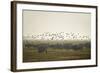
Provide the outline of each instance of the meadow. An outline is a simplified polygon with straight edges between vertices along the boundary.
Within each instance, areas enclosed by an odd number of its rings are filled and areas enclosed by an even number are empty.
[[[71,40],[23,40],[23,62],[34,62],[49,61],[54,61],[69,60],[78,60],[87,59],[91,59],[91,45],[90,41],[86,40],[82,41],[84,40],[80,41],[82,40],[73,40],[75,41]]]

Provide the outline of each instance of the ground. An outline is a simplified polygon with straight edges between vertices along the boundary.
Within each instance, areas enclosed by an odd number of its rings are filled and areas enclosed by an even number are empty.
[[[83,41],[85,42],[81,41],[82,42],[78,41],[68,43],[68,41],[66,42],[67,41],[63,41],[63,43],[60,41],[60,44],[57,40],[55,43],[54,41],[52,42],[47,43],[46,40],[44,44],[44,41],[40,42],[39,40],[39,42],[35,41],[32,41],[30,44],[29,42],[27,43],[24,42],[24,47],[25,46],[23,49],[23,62],[32,62],[47,61],[53,61],[68,60],[77,60],[86,59],[90,59],[91,57],[91,51],[90,47],[86,46],[88,47],[85,47],[87,44],[86,45],[87,41]],[[39,50],[38,47],[38,46],[42,45],[43,47],[43,44],[48,45],[44,47],[47,47],[45,48],[41,51],[41,47]],[[66,46],[64,49],[64,47],[62,47],[66,45],[71,45],[70,47]],[[82,47],[78,48],[76,47],[78,46],[78,47],[80,46],[83,45]],[[28,47],[26,46],[25,45],[28,44]],[[76,46],[75,44],[79,44],[78,45]],[[59,44],[58,46],[57,41]],[[64,45],[63,46],[61,45],[62,44]],[[82,43],[80,44],[78,43]],[[56,48],[55,46],[56,44]],[[59,47],[60,45],[61,47]],[[40,49],[40,53],[39,51]],[[73,45],[74,44],[74,47]]]

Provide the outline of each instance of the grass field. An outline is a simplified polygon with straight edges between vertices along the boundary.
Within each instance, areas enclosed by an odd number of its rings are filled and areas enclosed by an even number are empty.
[[[90,41],[36,41],[38,40],[34,41],[25,41],[24,39],[23,44],[23,62],[32,62],[47,61],[52,61],[67,60],[75,60],[86,59],[90,59],[91,57],[91,52]]]

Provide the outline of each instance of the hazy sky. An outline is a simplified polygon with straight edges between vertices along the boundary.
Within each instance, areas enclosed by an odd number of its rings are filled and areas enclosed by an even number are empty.
[[[89,13],[79,13],[63,12],[55,12],[39,11],[34,11],[24,10],[23,13],[23,35],[29,35],[42,33],[47,32],[65,32],[70,33],[68,32],[78,33],[82,33],[86,35],[89,35],[90,37],[91,31],[91,14]]]

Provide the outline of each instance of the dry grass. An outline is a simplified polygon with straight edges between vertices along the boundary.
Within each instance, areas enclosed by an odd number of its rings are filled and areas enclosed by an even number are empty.
[[[48,47],[47,52],[43,52],[39,53],[36,49],[28,48],[29,49],[24,49],[23,52],[23,62],[33,62],[46,61],[54,61],[58,60],[56,61],[61,60],[75,60],[86,59],[90,59],[91,58],[90,53],[90,49],[77,50],[73,50],[59,49],[55,49],[49,48]]]

